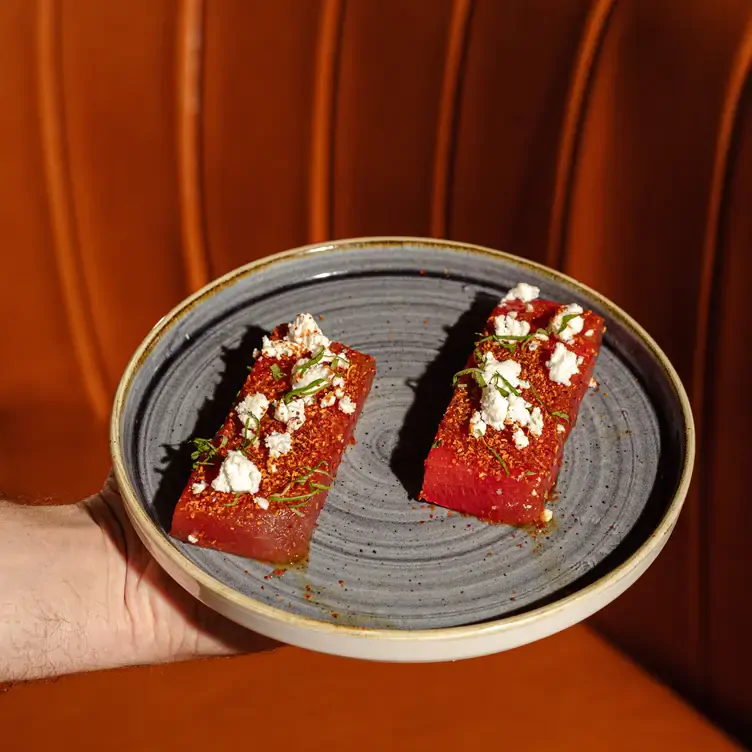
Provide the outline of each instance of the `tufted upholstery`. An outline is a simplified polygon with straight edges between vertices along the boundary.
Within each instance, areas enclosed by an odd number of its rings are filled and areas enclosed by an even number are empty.
[[[750,251],[752,236],[752,5],[746,0],[246,0],[5,0],[0,6],[0,225],[3,235],[0,278],[5,314],[0,333],[0,489],[14,496],[74,498],[95,488],[107,469],[106,420],[113,391],[129,355],[153,323],[191,290],[245,261],[313,240],[369,234],[441,235],[500,248],[559,267],[613,298],[651,331],[674,362],[692,395],[700,437],[697,477],[677,532],[659,561],[632,591],[592,620],[592,624],[731,728],[752,738],[752,659],[745,645],[752,623],[745,576],[752,559],[741,532],[746,500],[742,472],[749,458],[744,301],[752,293]]]

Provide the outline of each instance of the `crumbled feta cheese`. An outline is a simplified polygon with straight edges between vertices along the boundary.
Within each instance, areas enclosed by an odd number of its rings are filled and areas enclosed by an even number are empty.
[[[276,340],[272,340],[267,336],[262,337],[262,346],[260,354],[265,357],[276,358],[298,355],[301,349],[299,345],[286,339]],[[254,351],[254,355],[258,358],[257,352],[259,351]]]
[[[534,336],[536,340],[544,341],[548,341],[549,337],[548,335],[543,332],[536,332]]]
[[[310,314],[306,313],[297,316],[295,320],[289,324],[286,336],[279,340],[271,341],[268,336],[263,336],[261,354],[268,357],[275,358],[286,356],[301,355],[307,352],[313,352],[319,350],[322,346],[327,349],[332,342],[324,336],[316,322]]]
[[[525,307],[526,311],[528,312],[532,312],[534,311],[534,307],[531,303],[527,303]]]
[[[291,400],[288,404],[280,400],[276,406],[274,415],[275,419],[286,424],[289,432],[293,432],[297,430],[304,424],[306,419],[305,412],[305,401],[299,398]]]
[[[269,450],[270,457],[274,459],[291,451],[292,447],[292,436],[288,433],[284,433],[274,432],[265,438],[265,442],[266,446]]]
[[[596,380],[595,379],[591,377],[591,378],[588,385],[590,389],[596,389],[598,388],[598,384]]]
[[[516,313],[504,315],[495,316],[494,321],[495,334],[498,336],[524,336],[528,334],[530,330],[530,322],[517,320]]]
[[[217,491],[227,493],[257,493],[261,480],[261,473],[252,461],[247,458],[241,451],[229,450],[224,460],[217,476],[212,482],[212,487]]]
[[[553,517],[553,512],[549,509],[545,509],[541,512],[540,519],[543,523],[547,523],[551,521]]]
[[[533,497],[537,497],[538,495],[538,494],[537,490],[534,489],[531,493],[531,494]]]
[[[530,415],[529,411],[530,405],[524,398],[511,394],[509,395],[508,402],[507,420],[522,425],[527,425],[530,419]]]
[[[340,376],[336,376],[332,381],[332,385],[335,387],[344,387],[345,383],[345,379]]]
[[[584,360],[583,356],[578,356],[577,358],[577,362],[578,366],[582,364]]]
[[[540,435],[539,425],[542,428],[542,415],[539,408],[535,408],[531,414],[531,404],[514,391],[521,389],[530,389],[530,383],[520,378],[521,364],[511,359],[497,361],[492,353],[486,352],[481,365],[481,372],[483,380],[486,384],[481,393],[480,411],[471,418],[470,433],[474,436],[483,436],[487,425],[496,430],[503,430],[507,423],[519,428],[530,425],[531,419],[535,415],[535,421],[531,429],[533,435]],[[524,442],[526,447],[529,442],[528,437],[520,431],[518,435],[523,439],[514,438],[519,447]]]
[[[356,408],[356,404],[349,396],[345,395],[339,401],[338,406],[339,410],[346,414],[351,414],[355,412]]]
[[[287,336],[288,339],[302,346],[304,350],[313,352],[319,350],[322,346],[328,348],[331,342],[328,338],[324,336],[320,328],[312,316],[308,313],[304,313],[297,316],[294,322],[290,324]]]
[[[593,329],[589,329],[589,330],[585,332],[585,336],[590,338],[591,337],[594,335],[594,331]]]
[[[269,406],[269,401],[265,395],[261,393],[254,393],[256,394],[246,396],[236,407],[236,412],[242,424],[249,427],[255,434],[256,425],[256,421],[260,421],[266,412]]]
[[[189,534],[187,537],[188,542],[194,544],[198,543],[199,539],[198,538],[195,534]]]
[[[304,370],[299,370],[293,373],[292,380],[293,389],[301,389],[308,386],[314,382],[323,379],[324,382],[329,383],[332,374],[327,365],[318,363]],[[307,360],[300,360],[298,365],[308,362]]]
[[[556,335],[560,339],[565,342],[571,341],[574,336],[582,331],[584,324],[584,320],[582,316],[583,308],[575,303],[567,306],[563,306],[552,319],[551,324],[551,329]],[[564,321],[565,317],[571,317],[567,321],[565,325]]]
[[[539,297],[540,290],[538,287],[522,282],[511,289],[509,291],[503,299],[502,302],[507,302],[513,300],[519,300],[524,303],[528,303],[533,300]]]
[[[549,376],[552,381],[567,386],[571,385],[570,377],[579,372],[577,365],[576,355],[565,347],[565,345],[560,342],[557,343],[549,361],[546,364],[549,369]]]
[[[265,498],[260,496],[255,496],[254,501],[258,507],[267,511],[270,505],[269,501]]]
[[[503,430],[508,411],[509,404],[506,398],[495,388],[485,388],[482,393],[480,406],[481,408],[480,415],[484,422],[497,430]]]
[[[345,394],[344,389],[340,388],[336,388],[334,393],[336,398],[339,399],[343,398]]]
[[[536,341],[534,340],[529,342],[528,347],[529,351],[534,351],[538,349],[539,345],[540,344]]]
[[[523,449],[529,445],[529,440],[521,428],[517,427],[514,432],[513,436],[517,449]]]
[[[192,493],[196,495],[202,493],[206,489],[207,485],[205,482],[201,481],[202,482],[192,483]]]
[[[500,488],[496,490],[496,495],[502,495],[502,489]]]
[[[540,408],[536,406],[533,409],[530,414],[529,431],[535,436],[539,436],[542,434],[544,422],[542,412]]]
[[[334,393],[331,393],[321,399],[320,404],[321,408],[326,408],[331,407],[335,403],[337,398]]]
[[[566,430],[564,425],[560,423],[558,423],[557,426],[557,432],[562,433],[566,432],[564,431]]]
[[[477,438],[485,435],[487,428],[487,423],[483,420],[479,411],[475,411],[471,417],[470,422],[470,434]]]

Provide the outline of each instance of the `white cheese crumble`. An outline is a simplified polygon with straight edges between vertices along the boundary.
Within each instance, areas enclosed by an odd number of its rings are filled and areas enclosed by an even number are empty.
[[[470,422],[470,431],[471,435],[477,438],[485,435],[488,426],[481,416],[481,411],[475,411],[471,417]]]
[[[340,376],[336,376],[332,381],[332,385],[335,387],[344,387],[345,383],[345,379]]]
[[[481,392],[480,410],[474,413],[470,421],[470,434],[478,438],[484,435],[488,426],[496,430],[503,430],[508,423],[515,427],[513,437],[518,448],[523,448],[529,444],[529,440],[521,428],[527,426],[532,435],[540,436],[543,424],[543,416],[539,408],[535,408],[520,395],[518,390],[530,388],[530,384],[520,378],[521,364],[511,359],[497,361],[492,353],[488,352],[484,356],[481,368],[482,378],[486,385]]]
[[[266,446],[269,450],[270,458],[274,459],[291,451],[292,447],[292,436],[288,433],[283,433],[275,432],[266,437],[265,442]]]
[[[345,395],[340,399],[338,404],[339,410],[346,414],[351,414],[355,412],[356,408],[356,404],[350,397]]]
[[[265,498],[257,495],[254,499],[255,504],[262,509],[267,510],[270,505],[269,500]]]
[[[543,429],[543,415],[541,409],[537,406],[533,408],[530,414],[529,431],[535,436],[541,436]]]
[[[531,493],[531,494],[533,497],[537,497],[538,495],[538,494],[537,490],[534,489]]]
[[[538,349],[539,345],[538,341],[533,340],[528,343],[528,348],[530,351],[534,351]]]
[[[513,314],[503,314],[495,317],[494,322],[495,334],[498,336],[524,336],[528,334],[530,330],[530,322],[517,320],[516,312]]]
[[[192,484],[192,493],[196,495],[200,494],[206,489],[207,485],[205,482],[203,481]]]
[[[189,534],[187,537],[188,542],[194,544],[198,543],[199,539],[198,538],[195,534]]]
[[[525,307],[526,311],[528,312],[532,312],[534,311],[534,307],[531,303],[527,303]]]
[[[551,328],[558,338],[565,342],[571,341],[574,336],[582,331],[584,324],[584,320],[582,316],[583,308],[575,303],[567,306],[563,306],[552,319]],[[564,321],[565,317],[571,317],[567,321],[565,325]]]
[[[321,347],[328,348],[331,342],[323,333],[316,322],[310,314],[305,313],[297,316],[295,320],[289,324],[287,333],[283,339],[271,341],[269,337],[263,336],[261,354],[266,357],[277,358],[285,356],[301,355],[307,352],[318,351]]]
[[[549,376],[552,381],[567,386],[571,386],[571,376],[579,372],[578,368],[576,355],[565,347],[565,345],[560,342],[557,343],[549,361],[546,364],[549,369]]]
[[[513,300],[519,300],[524,303],[528,303],[533,300],[539,297],[540,290],[538,287],[522,282],[511,289],[509,291],[503,299],[502,302],[507,302]]]
[[[320,404],[321,408],[326,408],[331,407],[335,403],[337,398],[334,393],[331,393],[321,399]]]
[[[256,394],[246,396],[236,407],[236,412],[242,424],[249,427],[255,434],[257,425],[255,421],[260,421],[265,414],[269,406],[269,401],[265,395],[261,393],[254,393]],[[252,417],[257,419],[253,421]]]
[[[551,521],[553,517],[553,512],[549,509],[545,509],[541,512],[540,519],[543,523],[547,523]]]
[[[297,430],[304,424],[306,419],[305,412],[305,404],[304,400],[298,398],[286,403],[281,399],[276,406],[274,415],[275,419],[286,424],[289,432],[293,432]]]
[[[288,330],[287,338],[303,346],[304,350],[313,352],[323,347],[328,348],[331,342],[328,338],[324,336],[320,328],[312,316],[308,313],[298,314],[294,322],[291,323]]]
[[[262,476],[256,465],[240,451],[230,450],[223,462],[217,476],[212,482],[212,487],[217,491],[227,493],[256,493],[259,488]]]
[[[557,425],[557,432],[562,433],[564,433],[566,429],[565,428],[563,424],[559,423]]]
[[[345,394],[344,389],[340,388],[336,388],[334,394],[337,399],[341,399]]]
[[[292,380],[293,389],[302,389],[321,379],[328,384],[330,382],[332,375],[331,369],[325,364],[318,363],[307,368],[303,371],[299,370],[293,373]],[[297,365],[303,365],[308,360],[300,360]],[[321,386],[324,384],[318,384],[315,386]]]
[[[529,440],[521,428],[517,427],[514,432],[513,436],[515,445],[519,450],[523,449],[529,445]]]
[[[598,383],[595,379],[591,377],[591,378],[588,385],[590,389],[597,389],[598,387]]]
[[[593,329],[589,329],[589,330],[585,332],[585,336],[589,338],[593,336],[594,335],[594,331]]]

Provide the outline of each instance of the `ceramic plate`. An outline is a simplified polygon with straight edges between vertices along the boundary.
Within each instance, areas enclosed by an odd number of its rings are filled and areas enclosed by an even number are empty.
[[[675,524],[689,484],[694,451],[692,419],[685,392],[666,358],[636,322],[602,296],[561,274],[506,254],[458,243],[419,239],[379,238],[345,241],[299,249],[253,263],[224,276],[184,302],[158,323],[128,365],[116,397],[110,433],[114,466],[129,515],[146,546],[172,577],[204,603],[247,627],[284,642],[341,655],[400,661],[448,660],[497,652],[549,635],[591,615],[629,587],[657,557]],[[190,471],[190,438],[214,434],[230,407],[263,334],[301,312],[322,315],[325,334],[377,358],[377,379],[356,430],[357,445],[348,450],[313,537],[308,562],[281,571],[266,564],[181,543],[168,536],[172,512]],[[417,502],[425,458],[450,395],[452,374],[462,368],[475,336],[500,297],[519,280],[539,285],[542,296],[591,308],[606,318],[608,329],[596,369],[600,390],[588,392],[565,452],[551,524],[544,533],[485,523]]]

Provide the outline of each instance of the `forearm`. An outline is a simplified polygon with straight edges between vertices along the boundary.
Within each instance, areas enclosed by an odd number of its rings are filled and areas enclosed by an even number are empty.
[[[84,670],[102,665],[120,665],[123,661],[122,653],[130,649],[123,633],[118,604],[118,580],[123,578],[108,555],[108,543],[86,505],[51,507],[29,507],[0,502],[0,667],[0,680],[18,680]]]
[[[267,649],[275,644],[228,621],[203,606],[173,582],[146,552],[127,520],[114,485],[109,481],[101,493],[77,505],[53,507],[29,507],[0,502],[0,683],[117,666],[154,663]]]

